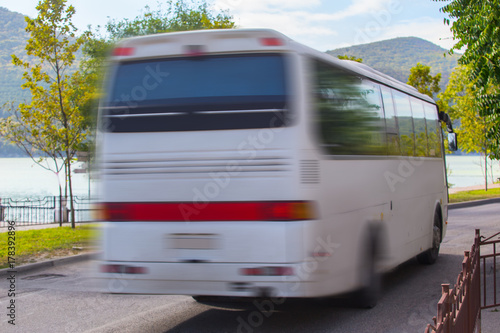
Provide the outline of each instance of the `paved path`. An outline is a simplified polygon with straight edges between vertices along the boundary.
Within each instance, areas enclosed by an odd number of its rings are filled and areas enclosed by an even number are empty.
[[[449,193],[452,194],[463,191],[478,190],[484,190],[485,188],[484,183],[483,185],[479,185],[466,187],[461,187],[453,188],[449,189]],[[488,184],[488,189],[496,188],[500,188],[500,184]]]
[[[20,225],[16,223],[15,227],[16,231],[29,230],[40,229],[51,228],[55,228],[60,226],[59,223],[40,224],[30,225]],[[4,232],[7,231],[8,227],[8,223],[4,221],[0,221],[0,232]],[[82,223],[76,223],[76,227],[80,226],[88,224],[89,223],[86,222]],[[71,223],[63,223],[62,227],[71,227]],[[93,222],[89,222],[94,224],[96,224]]]

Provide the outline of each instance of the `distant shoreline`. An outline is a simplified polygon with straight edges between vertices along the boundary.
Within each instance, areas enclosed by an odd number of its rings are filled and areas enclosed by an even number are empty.
[[[56,196],[59,194],[58,181],[55,174],[38,166],[28,157],[14,157],[4,158],[0,158],[0,183],[2,186],[0,189],[0,198],[14,198],[18,199],[27,198],[39,198],[47,196]],[[452,186],[449,191],[456,191],[456,189],[473,186],[484,187],[484,177],[479,163],[481,159],[479,155],[447,155],[446,160],[448,171],[448,181]],[[74,174],[73,177],[75,194],[79,196],[88,196],[89,180],[87,174]],[[500,176],[500,166],[497,160],[494,164],[493,182]],[[91,182],[91,196],[95,193],[95,183]],[[75,167],[77,168],[81,167],[81,162],[76,162]],[[64,178],[61,173],[59,180],[62,184]],[[488,177],[488,183],[492,182],[491,177]]]

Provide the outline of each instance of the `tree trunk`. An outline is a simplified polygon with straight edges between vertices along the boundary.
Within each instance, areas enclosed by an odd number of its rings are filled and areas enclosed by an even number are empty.
[[[72,187],[71,166],[70,162],[71,163],[69,151],[67,151],[66,154],[67,171],[68,171],[67,175],[68,179],[68,184],[70,196],[70,207],[71,225],[74,230],[75,228],[75,220],[74,201]]]
[[[487,137],[486,127],[484,127],[484,141],[483,145],[484,151],[484,158],[485,166],[484,164],[485,170],[485,174],[484,172],[485,178],[485,191],[488,191],[488,187],[487,170],[487,160],[488,156],[487,152],[488,150]]]
[[[61,228],[62,226],[63,221],[63,217],[62,198],[62,189],[59,178],[59,174],[57,172],[56,175],[58,177],[59,189],[59,204],[58,202],[59,208],[59,222]],[[54,209],[57,209],[57,206],[55,202],[54,203]]]
[[[64,188],[65,190],[64,197],[67,201],[68,195],[68,167],[65,160],[64,165],[65,178],[64,185],[65,186]]]
[[[488,170],[487,165],[487,154],[485,154],[485,190],[488,191],[488,183],[487,174]]]

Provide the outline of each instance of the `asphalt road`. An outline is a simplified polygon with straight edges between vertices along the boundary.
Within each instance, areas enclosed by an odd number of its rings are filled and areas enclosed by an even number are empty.
[[[431,266],[421,266],[414,260],[405,263],[384,277],[384,288],[382,297],[375,309],[365,310],[349,307],[344,300],[340,299],[331,304],[316,301],[287,300],[281,305],[273,304],[274,312],[260,312],[258,306],[269,309],[270,303],[211,306],[196,303],[191,297],[175,296],[117,295],[100,293],[98,288],[87,275],[94,268],[90,261],[59,266],[15,276],[15,326],[8,323],[9,303],[12,298],[8,297],[9,281],[0,281],[0,332],[246,332],[380,332],[389,333],[422,332],[436,314],[436,305],[441,292],[441,283],[454,283],[460,269],[464,250],[469,250],[472,244],[475,228],[480,228],[485,235],[500,231],[500,203],[474,207],[450,210],[448,231],[441,248],[441,253],[437,263]],[[483,320],[483,332],[495,332],[496,324]],[[483,317],[490,322],[491,317]]]

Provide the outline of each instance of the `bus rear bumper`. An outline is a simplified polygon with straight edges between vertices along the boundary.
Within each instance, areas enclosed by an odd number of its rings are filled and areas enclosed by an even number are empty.
[[[336,276],[332,279],[315,271],[308,272],[304,270],[305,265],[301,263],[272,265],[268,264],[196,263],[168,263],[108,262],[99,262],[98,270],[105,266],[113,266],[120,267],[121,271],[113,273],[98,272],[96,276],[102,291],[108,293],[159,294],[205,296],[258,297],[320,297],[345,292],[347,287],[354,279],[347,276]],[[278,276],[250,276],[240,273],[246,268],[264,267],[286,267],[289,274]],[[127,267],[143,267],[143,273],[126,273]],[[336,290],[335,286],[343,286],[342,290]],[[289,273],[288,268],[292,269],[293,274]]]

